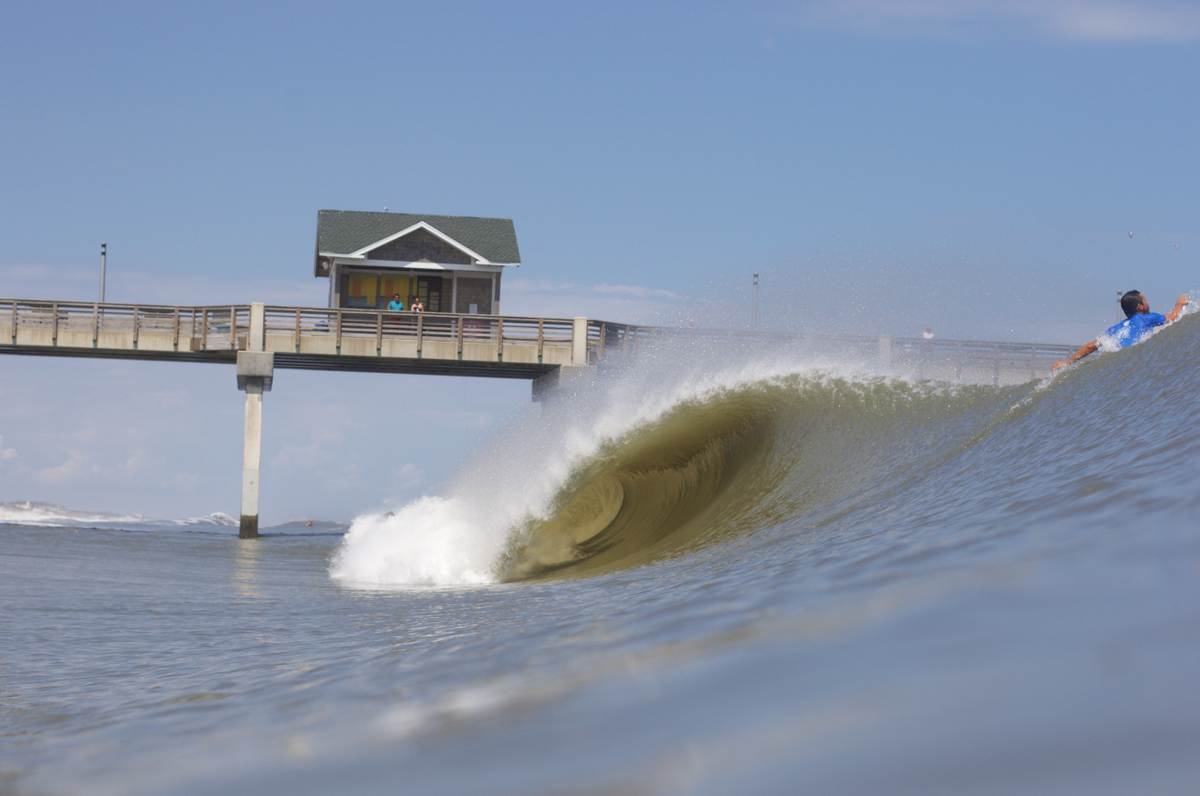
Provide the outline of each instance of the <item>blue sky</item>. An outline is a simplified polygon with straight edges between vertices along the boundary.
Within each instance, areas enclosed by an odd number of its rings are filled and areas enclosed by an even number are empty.
[[[1159,310],[1197,285],[1200,8],[1193,3],[1113,0],[863,0],[848,2],[512,4],[441,1],[424,3],[7,3],[0,14],[0,297],[94,299],[98,290],[99,244],[109,243],[107,299],[120,302],[324,304],[326,285],[310,276],[316,214],[323,207],[514,218],[524,264],[505,278],[505,313],[737,327],[748,322],[751,273],[760,273],[760,322],[769,328],[914,335],[930,324],[941,337],[1082,343],[1115,319],[1115,292],[1141,288]],[[6,357],[0,360],[0,497],[169,516],[237,510],[241,396],[221,368]],[[263,520],[315,515],[340,519],[433,489],[492,427],[528,407],[528,383],[287,373],[266,398]],[[310,486],[332,461],[344,470],[339,485]],[[362,454],[391,447],[395,431],[402,454]]]

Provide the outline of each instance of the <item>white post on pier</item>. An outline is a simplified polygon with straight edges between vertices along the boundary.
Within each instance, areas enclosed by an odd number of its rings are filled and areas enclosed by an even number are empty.
[[[588,364],[587,351],[588,322],[586,317],[575,317],[573,321],[572,336],[572,365],[577,366],[585,366]]]
[[[251,303],[246,350],[237,352],[237,372],[238,388],[246,392],[241,510],[239,538],[258,538],[259,490],[263,393],[271,390],[273,379],[273,353],[265,351],[265,309],[263,303]],[[230,324],[235,328],[231,333],[236,335],[236,324]]]

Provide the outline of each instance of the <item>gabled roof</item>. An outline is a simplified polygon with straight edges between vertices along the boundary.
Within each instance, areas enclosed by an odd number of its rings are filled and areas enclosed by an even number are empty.
[[[363,251],[381,244],[414,227],[427,226],[469,254],[480,257],[493,264],[516,264],[521,261],[512,219],[352,211],[320,210],[318,215],[317,256],[363,256]]]

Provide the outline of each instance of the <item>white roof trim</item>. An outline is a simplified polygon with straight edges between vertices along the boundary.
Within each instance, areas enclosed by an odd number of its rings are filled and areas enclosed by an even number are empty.
[[[430,261],[412,261],[376,260],[358,257],[334,256],[334,262],[340,265],[351,265],[358,268],[364,267],[388,270],[418,270],[441,271],[473,271],[491,273],[500,273],[504,267],[514,264],[443,264]]]
[[[375,242],[354,252],[350,253],[350,257],[365,257],[366,253],[407,235],[418,229],[425,229],[452,246],[467,254],[481,264],[492,264],[487,259],[437,229],[424,221],[421,221],[390,236]]]

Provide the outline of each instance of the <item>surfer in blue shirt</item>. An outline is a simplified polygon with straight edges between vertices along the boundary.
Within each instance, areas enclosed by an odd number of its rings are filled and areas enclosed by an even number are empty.
[[[1178,298],[1174,310],[1164,315],[1150,312],[1148,301],[1140,291],[1130,291],[1121,296],[1120,306],[1127,316],[1125,320],[1107,329],[1105,333],[1095,340],[1087,343],[1066,360],[1055,363],[1052,368],[1052,372],[1077,361],[1096,351],[1104,341],[1114,342],[1117,348],[1125,348],[1141,340],[1154,328],[1168,324],[1177,320],[1188,303],[1188,298],[1185,294]]]

